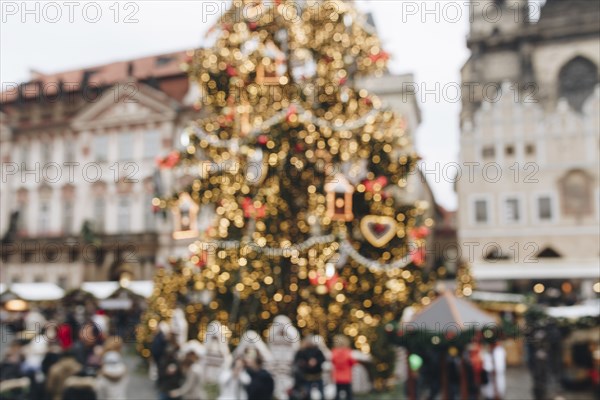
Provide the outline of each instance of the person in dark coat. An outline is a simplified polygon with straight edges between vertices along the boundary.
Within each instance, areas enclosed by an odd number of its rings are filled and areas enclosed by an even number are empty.
[[[301,348],[296,354],[294,360],[294,364],[302,380],[304,389],[303,392],[310,397],[311,389],[316,386],[320,394],[322,400],[326,397],[324,396],[323,371],[322,366],[325,361],[325,356],[316,344],[314,337],[308,337],[303,340]]]
[[[183,375],[178,357],[179,348],[173,336],[167,336],[167,341],[157,365],[158,374],[157,385],[160,400],[167,400],[172,399],[169,394],[171,392],[179,388],[183,382]]]
[[[246,372],[251,376],[251,382],[245,387],[248,394],[248,400],[270,400],[273,398],[274,388],[274,382],[273,378],[269,372],[263,368],[263,359],[259,356],[253,357],[246,360]]]

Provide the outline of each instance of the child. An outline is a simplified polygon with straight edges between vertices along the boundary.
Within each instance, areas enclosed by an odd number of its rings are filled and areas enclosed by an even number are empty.
[[[336,400],[344,399],[347,400],[352,400],[352,367],[356,364],[356,360],[352,357],[352,351],[350,348],[350,343],[347,337],[339,335],[334,338],[334,348],[332,351],[333,379],[336,385]],[[342,391],[344,394],[343,398],[341,395]]]

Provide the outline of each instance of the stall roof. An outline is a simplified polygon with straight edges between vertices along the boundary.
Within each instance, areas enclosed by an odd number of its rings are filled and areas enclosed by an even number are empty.
[[[113,294],[118,290],[120,286],[118,282],[107,281],[105,282],[86,282],[82,283],[81,288],[82,290],[91,294],[97,299],[101,300],[109,297]]]
[[[154,281],[133,281],[129,283],[128,289],[140,296],[145,298],[149,298],[152,294],[154,289]]]
[[[583,304],[570,306],[550,307],[546,309],[546,313],[550,316],[556,318],[561,318],[574,319],[588,317],[596,317],[600,316],[600,301],[596,300],[592,300]]]
[[[491,302],[516,303],[524,303],[526,299],[525,295],[506,293],[490,292],[478,291],[474,291],[469,298],[476,301]]]
[[[525,264],[521,263],[501,262],[477,262],[473,264],[471,269],[472,274],[476,281],[503,280],[536,279],[597,279],[599,270],[598,267],[600,260],[596,259],[588,260],[544,260],[540,259],[539,262],[533,262]]]
[[[0,288],[2,292],[8,291],[15,294],[18,297],[23,300],[30,301],[51,301],[63,299],[65,293],[64,290],[55,284],[51,283],[15,283],[9,286],[3,285]]]
[[[121,288],[120,284],[118,282],[107,281],[103,282],[86,282],[81,285],[82,290],[91,294],[97,299],[102,300],[109,298],[117,291]],[[138,295],[145,298],[149,298],[153,291],[154,285],[153,281],[131,281],[125,288]]]

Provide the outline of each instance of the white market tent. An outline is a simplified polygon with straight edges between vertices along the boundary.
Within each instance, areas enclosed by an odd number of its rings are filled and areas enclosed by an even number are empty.
[[[97,299],[101,300],[109,297],[117,291],[120,287],[118,282],[108,282],[84,282],[81,286],[81,290],[82,290],[91,294]]]
[[[152,294],[154,290],[154,281],[133,281],[129,283],[128,289],[140,296],[145,298],[149,298]]]
[[[469,298],[473,300],[485,302],[494,302],[517,303],[523,303],[526,301],[526,297],[524,295],[508,293],[494,292],[477,291],[473,291],[472,295]]]
[[[107,281],[103,282],[84,282],[81,286],[81,290],[82,290],[91,294],[98,300],[103,300],[107,299],[117,292],[122,287],[118,282]],[[125,288],[129,290],[135,294],[144,298],[148,298],[152,294],[154,287],[154,283],[151,281],[131,281]]]
[[[490,262],[478,263],[474,263],[471,269],[473,277],[476,281],[505,280],[534,279],[598,279],[598,260],[589,260],[551,261],[539,260],[539,262],[526,264],[520,263],[500,262],[488,263]]]
[[[577,319],[587,317],[596,317],[600,316],[600,301],[596,300],[592,300],[585,303],[578,305],[568,306],[550,307],[545,310],[548,316],[556,318]]]
[[[0,283],[0,294],[8,292],[12,293],[22,300],[29,301],[51,301],[63,299],[65,293],[64,290],[55,284],[51,283],[15,283],[9,286]]]

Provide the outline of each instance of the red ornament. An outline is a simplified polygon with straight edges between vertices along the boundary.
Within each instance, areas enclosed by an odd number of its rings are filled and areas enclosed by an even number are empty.
[[[295,105],[292,105],[288,108],[286,116],[286,121],[289,123],[292,116],[297,114],[297,110]]]
[[[200,255],[199,253],[198,256],[198,261],[194,264],[199,267],[203,267],[207,264],[208,260],[208,251],[201,251]]]
[[[261,205],[260,207],[256,207],[251,197],[245,197],[242,203],[242,210],[243,208],[245,218],[249,218],[260,219],[265,217],[266,213],[266,205]]]
[[[334,290],[335,286],[338,282],[342,283],[342,287],[347,287],[345,283],[338,275],[337,271],[333,271],[330,275],[328,275],[322,271],[314,271],[309,274],[309,281],[311,285],[324,288],[324,293],[329,293]]]
[[[250,21],[247,24],[247,25],[249,29],[249,30],[254,31],[257,29],[258,25],[256,22]]]
[[[257,143],[262,146],[264,146],[266,145],[268,141],[268,137],[265,135],[259,135],[257,138]]]
[[[380,51],[379,53],[370,55],[369,57],[372,62],[378,62],[376,61],[382,60],[386,61],[390,59],[389,53],[388,53],[384,51]]]
[[[226,68],[226,73],[227,71],[228,76],[233,77],[238,75],[238,73],[236,69],[232,65],[228,65]]]
[[[302,143],[296,143],[294,147],[295,152],[299,153],[304,151],[304,147]]]
[[[426,252],[424,247],[421,247],[412,253],[411,257],[412,261],[415,265],[420,267],[420,266],[424,265],[426,257]]]
[[[342,78],[341,78],[339,82],[340,85],[345,85],[346,81],[347,83],[348,78],[346,77]]]
[[[363,183],[367,192],[377,192],[383,190],[388,183],[388,180],[386,176],[381,176],[373,180],[367,180],[363,181]],[[376,185],[378,185],[376,191]]]
[[[164,158],[160,159],[162,158],[157,159],[157,165],[161,168],[165,168],[169,169],[174,167],[180,160],[180,153],[177,151],[172,151],[171,153]]]
[[[430,231],[427,227],[423,226],[418,226],[420,227],[413,228],[409,233],[412,238],[417,239],[423,239],[427,237],[429,235]]]

